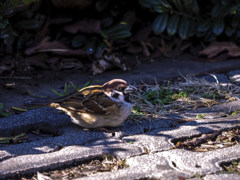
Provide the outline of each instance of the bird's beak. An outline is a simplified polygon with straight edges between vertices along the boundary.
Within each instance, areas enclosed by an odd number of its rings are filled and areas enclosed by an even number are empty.
[[[134,92],[135,88],[131,86],[127,86],[124,91],[124,94],[128,94]]]

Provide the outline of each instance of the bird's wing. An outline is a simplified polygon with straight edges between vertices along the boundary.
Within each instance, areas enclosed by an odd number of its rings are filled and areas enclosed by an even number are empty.
[[[116,103],[109,98],[103,91],[101,87],[102,86],[90,86],[88,87],[83,89],[76,92],[72,93],[67,96],[55,101],[59,106],[66,109],[75,111],[80,112],[85,112],[97,114],[109,114],[113,111],[118,107]]]

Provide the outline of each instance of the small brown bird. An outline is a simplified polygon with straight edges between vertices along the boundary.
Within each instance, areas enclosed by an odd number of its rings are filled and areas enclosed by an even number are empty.
[[[127,118],[131,114],[132,105],[129,100],[129,94],[134,90],[128,86],[127,82],[121,79],[114,79],[109,81],[102,85],[92,85],[85,88],[79,90],[62,98],[60,98],[50,104],[50,106],[55,108],[64,112],[71,117],[73,123],[75,123],[83,127],[88,128],[114,127],[121,125]]]

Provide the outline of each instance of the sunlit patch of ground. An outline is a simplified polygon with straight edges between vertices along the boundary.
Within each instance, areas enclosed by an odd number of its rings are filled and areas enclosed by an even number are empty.
[[[222,131],[215,131],[209,134],[204,134],[200,135],[202,136],[185,139],[181,141],[180,140],[175,142],[176,149],[177,148],[182,148],[194,151],[203,152],[210,151],[235,145],[239,145],[240,143],[240,128],[233,128],[228,130]]]
[[[194,110],[201,107],[210,107],[214,105],[228,102],[232,101],[239,100],[240,96],[240,87],[236,85],[231,83],[227,84],[220,84],[216,78],[216,83],[212,83],[205,80],[193,77],[184,77],[180,79],[172,81],[166,81],[162,83],[148,84],[144,82],[139,85],[133,85],[135,88],[135,93],[132,94],[131,98],[134,104],[133,109],[133,118],[138,118],[138,116],[153,117],[162,117],[170,113],[178,113],[183,112],[187,110]]]

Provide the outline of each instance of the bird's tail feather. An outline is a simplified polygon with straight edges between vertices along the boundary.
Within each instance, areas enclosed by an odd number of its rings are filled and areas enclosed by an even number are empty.
[[[34,100],[29,100],[24,102],[24,106],[29,107],[37,106],[41,107],[45,106],[49,106],[49,105],[51,102],[52,101],[48,98],[40,98],[42,99]]]

